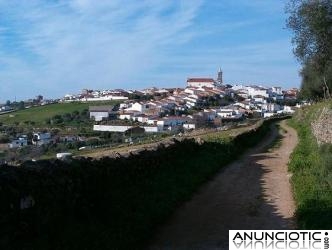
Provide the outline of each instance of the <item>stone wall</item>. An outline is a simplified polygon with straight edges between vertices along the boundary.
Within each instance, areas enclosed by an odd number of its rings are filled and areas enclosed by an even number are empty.
[[[319,144],[328,143],[332,144],[332,109],[325,107],[324,107],[317,119],[316,121],[312,122],[311,126],[312,132],[316,138],[318,143]]]

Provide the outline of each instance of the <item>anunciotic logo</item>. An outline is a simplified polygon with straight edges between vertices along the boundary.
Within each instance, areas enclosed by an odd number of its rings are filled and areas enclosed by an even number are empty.
[[[256,249],[260,250],[271,249],[332,249],[331,242],[332,230],[229,230],[229,249],[244,250]]]

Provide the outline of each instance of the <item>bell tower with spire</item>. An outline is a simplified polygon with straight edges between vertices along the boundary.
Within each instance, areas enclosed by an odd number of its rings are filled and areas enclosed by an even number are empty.
[[[221,69],[221,66],[218,71],[217,78],[217,83],[221,85],[223,84],[223,73]]]

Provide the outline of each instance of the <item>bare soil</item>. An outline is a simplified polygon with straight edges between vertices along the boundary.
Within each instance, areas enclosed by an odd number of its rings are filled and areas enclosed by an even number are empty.
[[[250,230],[269,229],[291,229],[296,227],[294,216],[295,205],[289,180],[291,176],[287,169],[290,154],[297,144],[297,135],[295,130],[289,127],[282,121],[280,131],[275,125],[260,144],[249,150],[238,160],[226,167],[216,175],[214,179],[199,189],[192,199],[179,208],[168,222],[156,233],[156,237],[152,240],[151,249],[228,249],[228,230],[237,230],[246,229]],[[275,140],[281,140],[277,144]]]

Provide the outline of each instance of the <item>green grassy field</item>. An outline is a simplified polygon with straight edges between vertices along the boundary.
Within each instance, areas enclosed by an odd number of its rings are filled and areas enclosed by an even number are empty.
[[[297,209],[296,213],[298,221],[298,227],[301,229],[332,229],[332,144],[327,144],[319,146],[311,131],[311,123],[317,119],[321,111],[324,107],[328,107],[332,109],[332,102],[324,102],[308,107],[306,107],[298,111],[294,117],[289,123],[297,130],[300,142],[292,154],[289,169],[293,173],[292,182],[295,198],[297,205]]]
[[[53,104],[42,106],[29,108],[29,109],[22,110],[7,114],[0,115],[0,122],[5,124],[9,124],[20,123],[26,121],[33,121],[37,124],[41,124],[47,119],[59,114],[70,113],[76,110],[80,112],[85,109],[88,109],[89,105],[88,103],[66,103],[60,104]]]
[[[27,121],[33,121],[36,125],[40,125],[45,124],[46,120],[51,118],[56,115],[61,115],[67,113],[71,113],[75,111],[81,112],[85,109],[88,109],[90,105],[103,105],[107,104],[109,105],[113,105],[117,102],[113,102],[103,103],[81,103],[77,102],[69,103],[64,103],[52,104],[43,106],[35,107],[6,114],[0,115],[0,122],[7,125],[18,123],[18,124],[22,124]]]

